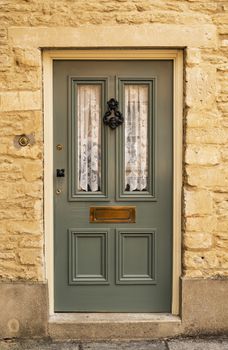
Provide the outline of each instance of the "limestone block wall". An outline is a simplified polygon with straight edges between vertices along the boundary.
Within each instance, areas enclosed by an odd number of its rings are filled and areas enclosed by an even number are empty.
[[[85,25],[100,27],[126,25],[137,31],[140,26],[147,25],[148,28],[158,25],[165,30],[174,25],[179,36],[175,40],[177,46],[183,47],[185,35],[189,36],[189,45],[185,49],[184,75],[185,97],[184,123],[183,226],[183,275],[190,277],[228,277],[228,96],[228,83],[227,79],[228,61],[228,1],[216,0],[94,0],[0,0],[0,188],[0,280],[22,280],[45,281],[44,255],[43,200],[43,131],[42,78],[42,55],[36,41],[42,30],[42,37],[47,47],[62,46],[64,29],[74,31]],[[213,37],[213,44],[201,43],[197,44],[197,35],[193,34],[193,28],[205,28],[205,42]],[[18,147],[17,138],[22,133],[30,134],[31,140],[29,146],[22,148]],[[26,45],[17,41],[18,30],[29,28]],[[51,27],[56,34],[55,43],[48,42],[45,33]],[[160,37],[158,32],[156,40],[162,44],[165,35]]]

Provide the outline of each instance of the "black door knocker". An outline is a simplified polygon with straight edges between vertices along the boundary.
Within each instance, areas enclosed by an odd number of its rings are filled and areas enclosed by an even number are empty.
[[[107,102],[108,107],[108,111],[104,114],[103,121],[105,125],[107,125],[112,129],[114,129],[120,125],[124,122],[124,119],[122,113],[119,111],[118,110],[119,103],[116,99],[112,98]]]

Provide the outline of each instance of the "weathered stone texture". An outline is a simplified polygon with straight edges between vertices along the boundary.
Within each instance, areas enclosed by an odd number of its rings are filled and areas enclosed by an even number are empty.
[[[151,44],[156,46],[185,47],[184,77],[185,81],[185,132],[183,225],[184,273],[191,277],[228,276],[228,230],[227,226],[228,196],[228,85],[226,76],[228,69],[228,41],[227,2],[222,0],[211,1],[197,0],[168,1],[134,0],[91,0],[85,1],[1,0],[0,5],[0,181],[0,278],[12,280],[22,279],[33,280],[44,280],[43,255],[43,129],[42,102],[42,57],[40,47],[65,47],[66,37],[68,47],[75,47],[78,39],[84,40],[84,46],[92,44],[91,25],[95,35],[103,46],[112,46],[106,31],[107,26],[114,26],[119,34],[116,38],[117,46],[150,46]],[[17,147],[17,136],[23,133],[29,134],[33,141],[28,147],[22,148]],[[124,31],[130,29],[134,35],[130,43],[124,38]],[[167,33],[171,34],[167,40]]]
[[[47,284],[37,283],[34,284],[22,282],[10,283],[0,283],[0,292],[1,296],[0,303],[1,312],[0,325],[0,338],[30,338],[35,336],[38,337],[45,337],[47,334]]]
[[[227,295],[228,279],[196,279],[182,278],[182,323],[185,334],[190,334],[194,335],[202,333],[206,334],[227,332],[228,324],[228,312]],[[199,349],[204,348],[199,345]]]
[[[16,92],[1,92],[0,95],[0,108],[2,112],[9,111],[18,111],[23,110],[21,111],[32,110],[37,110],[40,108],[41,104],[40,92],[38,91],[32,92],[34,91],[18,91]]]
[[[201,146],[195,145],[188,145],[186,149],[185,160],[187,164],[191,164],[197,166],[197,169],[199,165],[215,165],[220,163],[220,157],[221,159],[220,151],[217,146],[211,145],[205,145]]]
[[[186,122],[185,183],[186,189],[185,193],[184,228],[183,242],[184,252],[183,266],[186,276],[197,277],[227,276],[228,251],[227,214],[228,168],[227,145],[228,141],[227,116],[227,80],[224,73],[228,71],[228,50],[223,48],[224,41],[219,41],[217,49],[186,48],[186,103],[187,107],[186,114]],[[190,4],[191,9],[211,13],[212,22],[217,25],[218,33],[227,35],[228,31],[227,24],[227,17],[222,1],[208,2],[197,1]]]
[[[209,107],[213,106],[216,98],[216,68],[212,65],[207,65],[203,65],[189,68],[188,66],[186,69],[186,105],[195,109],[199,109],[203,107]]]

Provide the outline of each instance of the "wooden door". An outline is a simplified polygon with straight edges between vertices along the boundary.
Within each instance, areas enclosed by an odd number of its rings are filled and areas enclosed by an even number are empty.
[[[54,264],[54,296],[55,312],[171,312],[172,260],[172,61],[163,61],[54,61],[54,183],[55,209]]]

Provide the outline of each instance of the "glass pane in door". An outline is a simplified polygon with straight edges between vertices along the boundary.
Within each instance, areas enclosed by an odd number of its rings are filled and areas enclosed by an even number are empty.
[[[88,192],[94,192],[101,191],[101,84],[79,84],[76,91],[77,111],[77,127],[78,131],[77,146],[77,158],[78,156],[77,165],[78,163],[77,172],[77,191]]]
[[[148,84],[124,84],[124,88],[125,130],[125,171],[124,175],[125,179],[125,191],[148,191],[148,102],[149,88]]]

